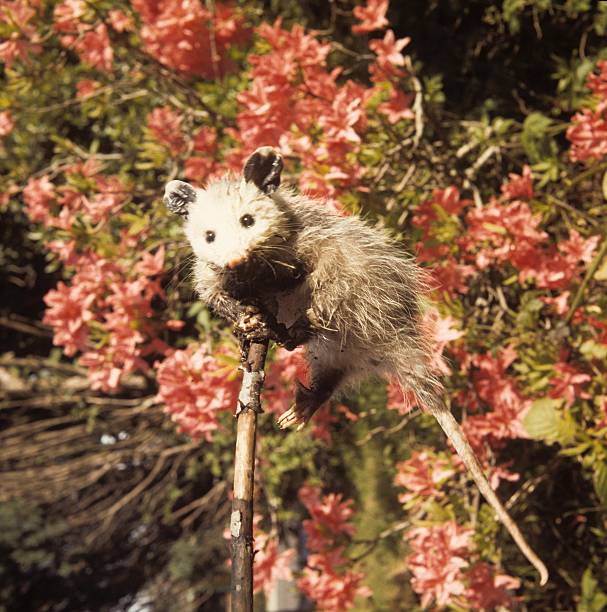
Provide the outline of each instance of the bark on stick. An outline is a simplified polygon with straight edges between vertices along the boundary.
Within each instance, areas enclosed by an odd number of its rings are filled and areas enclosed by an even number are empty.
[[[265,360],[268,346],[268,340],[254,340],[249,343],[242,342],[244,374],[236,412],[237,420],[237,432],[235,460],[233,499],[230,526],[232,545],[231,612],[253,612],[253,537],[252,533],[253,513],[253,489],[257,414],[261,411],[260,394],[263,384]]]

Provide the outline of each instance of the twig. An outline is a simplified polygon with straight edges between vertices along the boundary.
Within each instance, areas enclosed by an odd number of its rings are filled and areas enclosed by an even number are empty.
[[[245,339],[241,340],[244,374],[236,413],[237,419],[237,433],[235,457],[233,497],[230,524],[232,543],[231,604],[231,612],[253,612],[253,537],[252,533],[253,511],[253,491],[257,414],[261,411],[260,394],[263,385],[265,360],[268,348],[268,339],[266,335],[249,341]]]

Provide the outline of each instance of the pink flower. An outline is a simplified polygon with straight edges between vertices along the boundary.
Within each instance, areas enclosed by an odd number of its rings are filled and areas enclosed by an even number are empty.
[[[522,175],[518,175],[514,173],[509,173],[509,180],[501,185],[501,190],[505,199],[510,200],[516,200],[520,199],[524,200],[528,200],[532,199],[534,194],[533,187],[531,169],[528,165],[524,165]]]
[[[30,22],[37,12],[31,7],[33,3],[26,0],[15,0],[11,2],[5,1],[0,4],[0,23],[4,25],[3,35],[4,41],[0,43],[0,61],[4,62],[9,69],[17,58],[29,62],[29,55],[41,53],[42,47],[38,44],[40,36],[35,26]]]
[[[108,12],[108,21],[112,28],[118,32],[128,32],[133,31],[134,27],[134,23],[132,15],[127,15],[121,10],[117,9],[113,9]]]
[[[65,0],[55,6],[53,15],[54,19],[53,27],[57,32],[68,33],[76,33],[88,28],[88,24],[83,24],[80,19],[85,15],[86,9],[86,3],[82,0]]]
[[[280,348],[276,351],[275,357],[271,364],[266,376],[262,398],[266,409],[275,414],[279,415],[288,409],[293,400],[294,394],[294,386],[297,380],[305,383],[308,377],[307,366],[303,356],[303,349],[299,348],[293,351]]]
[[[95,92],[102,85],[97,81],[89,79],[82,79],[76,83],[77,93],[77,98],[84,99],[94,94]]]
[[[367,0],[366,6],[358,6],[353,9],[353,15],[362,22],[352,27],[353,33],[363,33],[370,32],[375,30],[382,29],[388,25],[388,21],[385,16],[388,8],[388,0]]]
[[[112,71],[113,57],[113,50],[111,46],[106,24],[100,23],[83,34],[74,41],[73,46],[82,61],[88,64],[98,70],[108,72]]]
[[[209,178],[215,167],[215,160],[211,157],[192,156],[185,160],[183,176],[186,178],[200,184],[204,183],[205,180]]]
[[[339,551],[335,551],[331,554],[310,555],[307,566],[297,584],[300,590],[310,599],[316,603],[316,609],[326,612],[344,612],[353,608],[355,597],[369,597],[372,593],[370,589],[362,584],[364,576],[361,572],[356,572],[351,569],[339,568],[344,561],[340,558]]]
[[[164,269],[165,250],[164,245],[161,245],[153,255],[149,252],[143,252],[140,257],[140,261],[134,266],[135,273],[150,277],[158,275],[162,273]]]
[[[44,175],[40,178],[30,178],[26,186],[23,191],[23,196],[26,206],[26,212],[32,221],[37,222],[42,222],[49,226],[51,218],[50,205],[57,197],[55,186],[49,179],[47,175]]]
[[[290,581],[293,577],[290,566],[296,553],[294,549],[280,551],[276,535],[262,532],[258,526],[262,516],[256,515],[254,519],[254,565],[253,569],[254,575],[253,592],[264,591],[267,597],[278,579]]]
[[[387,30],[384,36],[383,40],[377,39],[369,41],[369,47],[377,56],[377,63],[384,69],[389,69],[388,66],[404,66],[405,59],[401,52],[410,42],[410,38],[405,38],[396,40],[393,30]]]
[[[420,497],[432,498],[441,496],[440,485],[454,474],[455,470],[448,460],[428,451],[414,451],[409,459],[395,465],[398,471],[394,481],[395,486],[404,487],[411,492],[398,495],[398,499],[403,504]]]
[[[197,348],[192,345],[188,349],[175,351],[159,364],[157,371],[157,378],[159,386],[158,400],[165,402],[165,410],[177,425],[179,430],[195,439],[203,438],[208,441],[212,440],[213,432],[219,428],[218,413],[235,409],[239,390],[238,380],[233,376],[233,368],[229,366],[222,366],[216,358],[212,356],[204,345]]]
[[[221,77],[232,70],[233,63],[229,56],[229,48],[233,45],[241,45],[249,39],[250,31],[244,24],[243,16],[229,5],[219,2],[213,3],[213,13],[200,3],[189,0],[133,0],[132,6],[140,14],[143,25],[140,32],[146,52],[166,66],[207,79]]]
[[[173,155],[177,155],[185,150],[186,146],[186,142],[181,130],[182,116],[169,106],[156,108],[148,114],[147,119],[148,128],[152,133],[155,139],[168,148]]]
[[[413,94],[405,93],[393,87],[391,90],[389,101],[379,104],[377,108],[378,112],[386,115],[390,124],[395,124],[404,119],[413,119],[415,115],[414,114],[410,107],[413,98]]]
[[[531,400],[523,396],[516,384],[505,371],[518,355],[513,347],[507,347],[495,357],[488,354],[474,356],[472,362],[478,368],[473,374],[474,388],[479,399],[492,410],[483,414],[468,416],[463,424],[463,428],[468,436],[472,445],[483,458],[484,452],[484,440],[495,446],[504,440],[514,438],[528,438],[527,434],[522,421],[531,404]]]
[[[573,116],[571,125],[567,130],[566,135],[572,144],[570,152],[570,157],[572,161],[586,161],[590,159],[601,160],[607,153],[607,101],[603,101],[597,105],[596,110],[586,108]]]
[[[409,569],[413,575],[411,582],[413,590],[421,596],[421,605],[427,608],[434,599],[436,607],[442,607],[454,601],[455,597],[464,595],[466,591],[463,571],[468,565],[473,530],[460,527],[452,520],[441,524],[411,529],[406,535],[411,551],[407,559]]]
[[[12,118],[10,111],[2,111],[0,114],[0,138],[6,136],[11,133],[14,128],[15,124]]]
[[[487,564],[479,561],[466,572],[468,587],[466,591],[466,599],[473,610],[493,610],[499,608],[511,610],[516,608],[516,599],[509,591],[520,588],[520,580],[511,576],[503,574],[496,574],[494,569]]]
[[[450,215],[457,216],[468,206],[472,203],[470,199],[461,199],[459,191],[456,187],[450,186],[443,190],[433,190],[431,198],[422,202],[419,206],[413,217],[413,221],[414,225],[423,229],[425,239],[429,236],[431,225],[439,219],[439,210]]]
[[[307,544],[311,550],[319,552],[331,547],[332,540],[339,534],[353,535],[354,527],[348,521],[353,516],[352,500],[342,501],[342,495],[332,493],[321,497],[319,488],[305,484],[299,491],[299,498],[310,514],[312,518],[303,522],[304,528],[308,539]]]
[[[563,360],[555,364],[554,367],[556,374],[549,382],[553,387],[548,396],[555,399],[565,398],[565,406],[569,409],[573,404],[577,397],[584,399],[588,399],[591,397],[589,393],[582,390],[582,385],[591,381],[593,379],[589,375],[579,370],[574,366]]]
[[[586,86],[596,95],[603,99],[607,99],[607,60],[598,60],[595,67],[599,69],[599,74],[593,73],[589,74],[586,81]]]
[[[410,43],[410,38],[405,38],[396,40],[393,30],[388,30],[385,35],[383,40],[376,39],[369,42],[369,46],[375,53],[377,57],[375,62],[369,66],[372,81],[377,83],[385,81],[394,81],[402,78],[406,76],[407,72],[401,68],[405,63],[405,57],[399,52]]]

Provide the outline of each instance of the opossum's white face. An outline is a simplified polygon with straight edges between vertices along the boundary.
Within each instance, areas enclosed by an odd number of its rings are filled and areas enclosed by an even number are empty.
[[[280,239],[281,231],[285,224],[284,215],[270,195],[263,193],[251,182],[226,180],[211,183],[206,189],[195,189],[195,201],[189,204],[185,232],[195,254],[198,259],[222,268],[233,268],[246,261],[253,252]]]
[[[283,166],[282,158],[279,152],[269,147],[261,147],[252,154],[244,165],[242,179],[227,178],[213,182],[203,189],[196,189],[184,182],[175,180],[168,183],[165,190],[164,201],[169,210],[185,217],[185,233],[198,260],[221,269],[235,269],[242,263],[247,263],[252,255],[260,255],[262,250],[270,251],[273,246],[284,242],[289,232],[287,215],[279,197],[273,195],[280,183],[280,176]]]

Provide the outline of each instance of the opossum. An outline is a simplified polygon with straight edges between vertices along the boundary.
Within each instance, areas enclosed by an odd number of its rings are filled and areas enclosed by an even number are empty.
[[[421,322],[428,283],[426,276],[411,256],[379,229],[372,227],[358,217],[338,214],[325,205],[280,185],[283,162],[279,153],[269,146],[256,150],[244,165],[242,177],[230,176],[211,181],[204,189],[197,189],[177,179],[167,183],[163,200],[169,209],[185,217],[185,232],[194,253],[195,287],[201,299],[222,316],[247,328],[247,317],[264,321],[276,340],[291,349],[303,344],[310,373],[309,388],[297,382],[294,406],[278,417],[278,426],[303,428],[318,408],[339,391],[373,374],[397,380],[404,389],[412,390],[419,402],[434,416],[470,472],[477,485],[527,559],[538,570],[542,586],[548,579],[548,570],[529,545],[493,491],[465,435],[445,403],[442,385],[430,366],[431,347]]]

